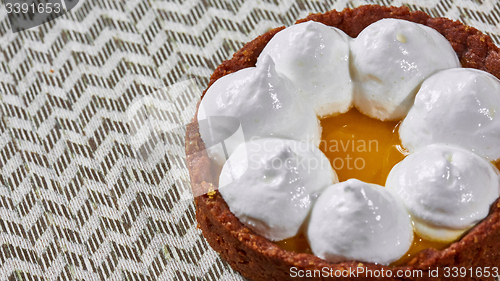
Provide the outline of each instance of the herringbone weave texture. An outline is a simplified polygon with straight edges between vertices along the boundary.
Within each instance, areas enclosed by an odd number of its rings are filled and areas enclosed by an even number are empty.
[[[0,10],[0,280],[242,280],[207,244],[196,227],[194,208],[185,161],[183,137],[184,127],[194,114],[196,103],[214,68],[244,44],[270,28],[290,24],[311,12],[321,12],[372,3],[384,5],[406,5],[415,10],[422,10],[434,16],[444,16],[462,21],[491,35],[498,45],[500,38],[500,2],[481,0],[402,1],[394,0],[349,1],[345,0],[289,1],[267,0],[176,0],[164,1],[142,0],[81,0],[77,7],[64,16],[41,26],[18,33],[11,32],[5,7]]]

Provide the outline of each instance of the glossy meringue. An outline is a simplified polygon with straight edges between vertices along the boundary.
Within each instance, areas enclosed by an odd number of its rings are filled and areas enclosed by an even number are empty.
[[[403,146],[411,152],[415,151],[424,146],[435,143],[449,144],[466,148],[491,161],[500,159],[500,114],[495,113],[500,110],[500,80],[488,73],[483,71],[469,68],[459,68],[441,71],[432,76],[425,81],[416,96],[414,105],[400,126],[399,133]]]
[[[323,189],[332,184],[338,182],[336,173],[332,168],[329,161],[317,147],[305,142],[273,138],[265,138],[245,143],[239,146],[224,165],[219,179],[219,191],[232,212],[242,223],[261,235],[273,241],[285,239],[296,235],[300,232],[314,202]]]
[[[312,211],[307,233],[307,237],[313,253],[319,257],[331,262],[339,262],[349,260],[353,260],[386,264],[396,261],[406,253],[410,247],[413,240],[413,231],[409,215],[399,198],[386,188],[378,185],[365,183],[355,179],[348,180],[328,187],[318,199]]]
[[[276,64],[276,70],[291,79],[298,87],[305,100],[311,103],[318,116],[329,116],[347,112],[352,106],[352,99],[353,87],[349,70],[349,45],[350,37],[339,29],[327,26],[319,22],[309,21],[291,26],[277,33],[266,45],[258,59],[257,66],[261,63],[267,55],[271,56]]]
[[[460,67],[458,58],[452,47],[445,37],[435,30],[424,25],[397,19],[382,19],[366,27],[351,43],[351,55],[352,59],[351,68],[355,82],[354,91],[354,104],[364,114],[383,121],[402,119],[410,109],[413,103],[414,97],[421,83],[428,77],[439,70]]]
[[[257,67],[246,68],[227,75],[217,80],[207,91],[200,104],[197,117],[199,121],[208,119],[210,122],[200,122],[200,131],[201,137],[207,147],[207,153],[214,162],[221,166],[231,154],[237,146],[256,137],[276,137],[308,141],[312,143],[318,144],[321,136],[321,127],[312,107],[302,99],[295,85],[287,78],[275,70],[274,61],[267,55]],[[238,134],[228,130],[234,118],[241,124],[242,133]],[[217,144],[224,141],[224,146]],[[219,117],[231,117],[225,119]]]
[[[499,196],[500,181],[499,172],[491,163],[471,152],[461,148],[442,145],[429,145],[409,155],[391,170],[386,183],[386,187],[392,189],[400,196],[413,220],[415,231],[420,237],[430,240],[445,242],[450,242],[459,238],[462,234],[488,215],[490,206]]]

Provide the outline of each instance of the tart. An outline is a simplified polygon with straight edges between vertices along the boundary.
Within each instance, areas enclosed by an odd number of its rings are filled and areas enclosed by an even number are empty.
[[[369,271],[377,271],[420,270],[424,273],[417,278],[409,277],[383,276],[388,280],[416,279],[420,280],[431,279],[436,280],[445,279],[445,268],[457,267],[472,268],[500,267],[500,203],[498,199],[492,204],[488,216],[454,243],[441,250],[430,248],[421,251],[402,264],[391,266],[355,261],[347,261],[336,263],[329,262],[309,253],[298,253],[286,250],[248,228],[232,213],[217,189],[220,169],[212,163],[206,152],[195,117],[186,134],[186,153],[193,191],[195,195],[196,215],[199,227],[210,245],[229,263],[231,267],[252,280],[285,280],[292,279],[292,273],[300,271],[305,272],[357,272],[356,276],[350,275],[343,279],[354,280],[361,277],[370,278]],[[500,78],[500,59],[499,50],[492,42],[490,38],[473,28],[451,20],[442,18],[431,18],[423,12],[411,12],[405,7],[383,7],[370,5],[352,9],[346,9],[340,12],[333,11],[322,14],[312,14],[296,23],[314,21],[338,28],[351,37],[355,37],[370,24],[384,18],[396,18],[423,24],[436,30],[448,40],[455,51],[463,67],[480,69]],[[258,56],[273,36],[284,27],[268,31],[247,44],[229,60],[222,63],[212,74],[209,87],[217,80],[227,74],[232,73],[244,68],[255,66]],[[470,280],[493,280],[494,277],[484,277],[473,274],[468,276]],[[319,280],[332,278],[320,274],[312,279]]]

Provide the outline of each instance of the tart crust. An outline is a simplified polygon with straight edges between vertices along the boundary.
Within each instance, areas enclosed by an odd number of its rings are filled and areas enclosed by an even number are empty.
[[[476,267],[483,269],[487,267],[500,267],[500,198],[494,202],[487,217],[456,242],[443,250],[426,249],[420,252],[409,262],[403,266],[392,267],[355,261],[350,261],[339,263],[331,263],[310,254],[290,252],[282,249],[265,238],[257,234],[242,224],[230,211],[224,200],[216,190],[219,171],[215,171],[204,149],[204,145],[199,133],[195,115],[192,124],[188,126],[186,134],[186,148],[187,162],[194,194],[204,194],[195,197],[197,223],[207,241],[229,264],[234,270],[238,271],[244,276],[253,280],[293,280],[290,268],[295,267],[294,271],[303,270],[326,270],[334,272],[338,270],[356,271],[358,267],[364,267],[364,273],[368,270],[392,270],[393,276],[383,280],[452,280],[444,277],[445,267],[467,267],[468,280],[494,280],[494,277],[469,276],[469,268],[473,268],[472,272],[475,276]],[[352,9],[345,9],[341,12],[333,11],[322,14],[311,14],[295,23],[312,20],[339,28],[352,37],[356,37],[366,26],[383,18],[394,18],[407,20],[426,25],[435,29],[447,38],[456,52],[463,67],[480,69],[488,72],[500,79],[500,59],[499,48],[495,46],[490,37],[472,27],[466,26],[459,22],[444,18],[433,18],[420,11],[412,12],[406,7],[385,7],[374,5],[367,5]],[[270,39],[285,27],[280,27],[271,30],[251,41],[233,55],[232,59],[223,62],[211,76],[209,86],[222,76],[247,67],[255,66],[259,54]],[[422,270],[424,277],[414,278],[410,277],[400,278],[395,277],[397,270],[415,270]],[[378,279],[359,274],[355,277],[341,278],[345,280]],[[429,278],[429,271],[438,268],[439,278]],[[335,277],[314,277],[307,280],[330,280]]]

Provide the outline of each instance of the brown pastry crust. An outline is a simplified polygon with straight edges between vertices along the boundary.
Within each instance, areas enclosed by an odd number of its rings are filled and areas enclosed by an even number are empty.
[[[439,268],[440,277],[431,280],[454,280],[444,277],[444,267],[473,267],[474,275],[476,267],[500,267],[500,201],[498,200],[492,205],[489,216],[470,231],[461,239],[444,250],[427,249],[420,252],[405,266],[391,267],[354,261],[338,263],[330,263],[313,255],[286,251],[244,226],[230,211],[227,205],[216,189],[218,171],[213,171],[199,134],[196,122],[188,127],[186,138],[186,152],[191,181],[195,194],[209,193],[195,198],[198,225],[208,242],[232,267],[246,277],[256,280],[293,280],[290,276],[292,266],[302,270],[321,270],[328,268],[335,270],[355,270],[359,266],[366,270],[391,270],[395,276],[397,270],[418,269],[423,271],[423,278],[381,278],[385,280],[424,280],[431,279],[428,275],[429,269]],[[346,9],[340,12],[333,11],[322,14],[312,14],[296,23],[312,20],[342,29],[351,37],[355,37],[368,25],[382,18],[398,18],[424,24],[437,30],[449,40],[457,54],[463,66],[485,70],[500,78],[500,59],[499,50],[492,42],[491,38],[472,27],[465,26],[461,23],[444,18],[431,18],[423,12],[411,12],[405,7],[384,7],[373,5],[368,5],[353,9]],[[234,54],[233,58],[222,63],[211,76],[210,85],[222,76],[246,67],[255,66],[257,57],[270,39],[284,27],[280,27],[261,35]],[[363,280],[379,279],[360,276],[348,277],[342,280]],[[468,275],[467,280],[493,280],[493,277],[487,278]],[[324,278],[318,277],[307,280],[332,280],[332,277]]]

